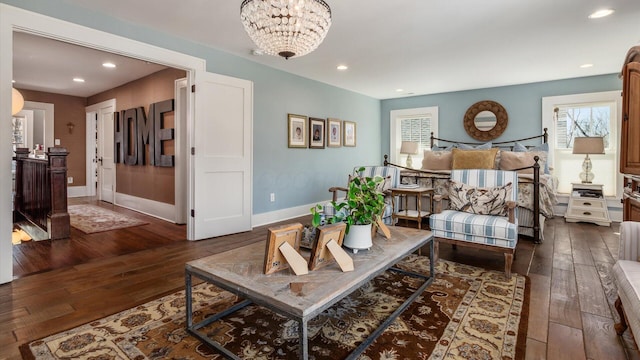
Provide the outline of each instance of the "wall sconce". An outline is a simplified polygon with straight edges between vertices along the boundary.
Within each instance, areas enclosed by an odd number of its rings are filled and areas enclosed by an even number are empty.
[[[14,88],[12,88],[12,115],[15,115],[23,109],[24,105],[24,99],[22,95],[19,91]]]
[[[72,134],[73,132],[73,128],[74,130],[75,124],[73,122],[69,122],[66,124],[68,128],[69,134]]]

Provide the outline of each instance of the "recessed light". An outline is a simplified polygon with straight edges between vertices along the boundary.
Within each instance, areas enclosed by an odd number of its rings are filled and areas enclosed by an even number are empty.
[[[110,68],[114,68],[117,66],[113,63],[109,62],[106,62],[102,64],[103,67]]]
[[[593,67],[593,64],[587,63],[580,65],[580,68],[588,68]]]
[[[12,83],[15,83],[17,81],[13,80],[12,79]]]
[[[594,12],[587,17],[590,19],[595,19],[605,17],[610,15],[615,11],[612,9],[602,9]]]
[[[86,81],[82,78],[79,78],[77,77],[72,79],[74,80],[72,81],[80,83],[84,83]]]
[[[405,90],[401,88],[399,88],[394,91],[398,92],[402,92]]]
[[[337,68],[337,70],[343,71],[348,69],[348,66],[346,65],[338,65]]]

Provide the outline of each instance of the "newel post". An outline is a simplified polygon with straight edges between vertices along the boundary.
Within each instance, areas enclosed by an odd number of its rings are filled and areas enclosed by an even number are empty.
[[[65,148],[59,147],[50,147],[47,152],[48,162],[47,171],[50,185],[51,203],[51,210],[48,215],[47,224],[48,233],[51,240],[67,238],[70,236],[70,217],[67,210],[67,160],[68,152]]]

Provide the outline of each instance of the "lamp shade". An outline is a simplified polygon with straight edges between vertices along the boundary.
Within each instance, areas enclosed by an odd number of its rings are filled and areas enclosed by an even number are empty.
[[[603,137],[574,137],[573,154],[604,154],[604,144]]]
[[[14,88],[12,88],[12,115],[16,114],[22,110],[24,106],[24,99],[20,92]]]
[[[403,154],[417,154],[419,146],[420,145],[416,142],[406,141],[402,141],[401,146],[400,153]]]

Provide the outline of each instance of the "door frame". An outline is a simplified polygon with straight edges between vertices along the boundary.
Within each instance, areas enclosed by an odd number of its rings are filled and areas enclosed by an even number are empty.
[[[203,59],[98,30],[8,5],[0,2],[0,61],[3,65],[0,69],[0,144],[10,144],[11,116],[10,110],[13,64],[13,32],[18,31],[30,33],[82,46],[119,54],[184,70],[187,74],[187,86],[192,86],[196,71],[206,72],[206,61]],[[0,233],[8,237],[12,231],[11,186],[11,146],[2,146],[0,150],[0,205],[0,224]],[[0,241],[0,284],[12,281],[13,276],[12,243]],[[187,143],[184,147],[186,151],[193,143],[193,135],[191,131],[194,125],[193,104],[191,97],[187,98]],[[189,207],[193,205],[192,182],[188,181]],[[193,171],[189,161],[187,172],[191,181]],[[188,221],[187,234],[192,225]]]
[[[101,108],[112,107],[115,113],[116,109],[116,98],[107,100],[85,107],[86,117],[86,160],[86,196],[94,196],[98,195],[99,200],[101,195],[97,190],[95,184],[100,185],[101,181],[100,177],[101,171],[95,171],[99,168],[96,159],[96,151],[98,144],[98,119],[97,117]],[[115,196],[116,190],[114,187],[113,191],[113,195],[109,202],[115,205]],[[116,168],[114,163],[113,177],[112,182],[115,186],[116,172]],[[89,114],[95,114],[93,116]]]

